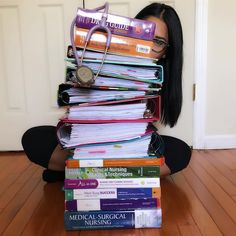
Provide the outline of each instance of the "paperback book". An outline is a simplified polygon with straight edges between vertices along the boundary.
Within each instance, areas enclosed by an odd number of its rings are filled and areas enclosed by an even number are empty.
[[[140,198],[138,199],[145,198],[156,198],[160,199],[161,197],[161,193],[160,188],[112,188],[108,189],[64,189],[65,193],[65,200],[94,199],[135,199]]]
[[[133,56],[153,59],[157,58],[157,53],[152,50],[153,49],[155,45],[153,41],[149,41],[141,39],[136,39],[113,34],[111,38],[111,42],[108,51],[110,53],[127,56]],[[107,37],[106,33],[100,32],[97,32],[93,33],[87,46],[88,49],[103,52],[104,50],[106,45]],[[80,48],[84,48],[85,44],[85,39],[87,35],[88,31],[87,29],[84,29],[76,27],[75,32],[75,36],[74,40],[75,42],[75,46]]]
[[[101,229],[105,229],[128,228],[160,228],[162,221],[162,212],[160,208],[157,209],[145,210],[119,211],[93,211],[85,212],[87,211],[73,212],[65,211],[64,215],[65,223],[65,228],[68,230],[80,230]]]
[[[69,189],[90,189],[109,188],[107,189],[114,188],[140,188],[138,187],[144,188],[142,187],[151,188],[159,188],[160,186],[160,178],[122,178],[118,179],[69,179],[65,179],[64,182],[64,188]]]
[[[159,177],[160,175],[160,167],[158,166],[150,166],[142,167],[144,166],[136,167],[127,167],[123,166],[125,167],[93,167],[69,168],[65,167],[65,178],[68,179],[100,179],[105,178],[103,179],[124,178],[138,178],[143,177],[147,178],[154,177]]]
[[[150,21],[132,18],[117,15],[111,14],[108,13],[107,16],[106,25],[110,30],[112,34],[135,38],[152,41],[154,37],[156,25],[155,23]],[[78,8],[77,12],[76,21],[76,26],[82,28],[89,29],[93,27],[94,26],[99,24],[103,13],[95,10],[88,9]]]
[[[89,199],[71,200],[65,201],[65,210],[70,211],[108,211],[115,210],[113,211],[120,210],[127,210],[144,209],[148,209],[159,208],[160,206],[160,202],[158,198],[143,198],[141,199]]]

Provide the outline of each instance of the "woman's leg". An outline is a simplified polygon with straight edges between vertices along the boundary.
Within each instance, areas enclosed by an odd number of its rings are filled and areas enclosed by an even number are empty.
[[[25,132],[22,138],[22,145],[27,156],[29,160],[37,164],[46,168],[43,173],[43,179],[48,182],[63,181],[64,179],[65,160],[69,150],[63,150],[59,147],[57,138],[56,133],[56,127],[52,126],[39,126],[31,128]]]
[[[192,151],[190,147],[183,141],[179,139],[173,137],[161,135],[161,137],[164,143],[164,151],[165,163],[166,164],[161,167],[161,176],[163,176],[175,173],[187,167],[191,158]]]

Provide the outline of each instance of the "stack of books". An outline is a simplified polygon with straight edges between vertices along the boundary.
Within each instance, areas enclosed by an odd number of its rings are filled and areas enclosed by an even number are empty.
[[[67,108],[65,115],[60,119],[57,129],[57,135],[62,148],[70,149],[70,154],[66,160],[64,188],[65,192],[65,209],[64,220],[66,230],[72,230],[114,228],[157,228],[161,227],[162,218],[161,211],[160,167],[164,162],[164,158],[157,152],[160,140],[155,128],[152,123],[160,118],[160,97],[159,93],[163,80],[163,68],[155,63],[153,54],[151,50],[155,29],[155,24],[151,22],[112,15],[108,15],[107,25],[112,29],[112,42],[103,66],[94,84],[89,87],[76,83],[76,66],[73,53],[69,45],[66,59],[67,63],[65,83],[59,85],[58,94],[58,105]],[[75,31],[75,43],[78,48],[77,54],[81,56],[81,49],[84,45],[84,38],[89,28],[96,24],[96,18],[101,13],[79,8]],[[83,63],[97,73],[103,54],[100,50],[104,46],[98,35],[106,37],[103,32],[95,32],[88,45],[88,49],[83,56]],[[121,46],[116,43],[117,39],[127,42],[127,46]],[[126,19],[126,24],[122,26],[122,19]],[[114,17],[119,17],[119,21]]]

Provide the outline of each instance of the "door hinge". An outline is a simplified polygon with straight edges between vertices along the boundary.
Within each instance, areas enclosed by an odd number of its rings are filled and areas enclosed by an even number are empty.
[[[193,87],[193,93],[192,98],[194,102],[196,98],[196,84],[194,82]]]

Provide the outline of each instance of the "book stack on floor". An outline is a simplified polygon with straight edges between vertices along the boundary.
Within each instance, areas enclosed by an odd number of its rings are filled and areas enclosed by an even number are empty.
[[[162,217],[161,211],[160,166],[164,163],[164,159],[157,151],[160,146],[160,138],[151,122],[160,119],[160,97],[159,93],[163,80],[163,71],[162,67],[153,62],[151,50],[146,49],[151,45],[155,27],[155,23],[128,18],[124,18],[139,25],[139,30],[144,30],[144,26],[148,25],[150,31],[148,37],[144,39],[137,39],[137,35],[130,33],[126,36],[118,35],[112,30],[112,37],[120,37],[134,43],[138,42],[137,52],[133,51],[132,46],[128,45],[127,49],[119,51],[110,47],[103,66],[95,83],[88,87],[74,82],[76,78],[75,72],[76,66],[71,48],[68,48],[67,58],[68,66],[66,70],[66,82],[60,85],[58,91],[58,105],[67,108],[66,114],[61,118],[57,128],[57,136],[62,147],[71,151],[66,161],[64,190],[65,188],[65,212],[64,216],[65,226],[67,230],[130,228],[161,228]],[[93,37],[87,47],[92,51],[85,51],[83,63],[96,73],[103,54],[97,47],[102,47],[98,37]],[[76,25],[75,43],[78,48],[77,54],[82,52],[78,49],[84,46],[83,37],[80,37],[80,32],[86,33],[86,28],[91,27],[88,19],[98,13],[89,10],[79,9]],[[103,34],[102,31],[94,34]],[[141,47],[140,40],[143,44]],[[87,17],[85,21],[83,17]],[[132,55],[128,52],[132,51]]]

